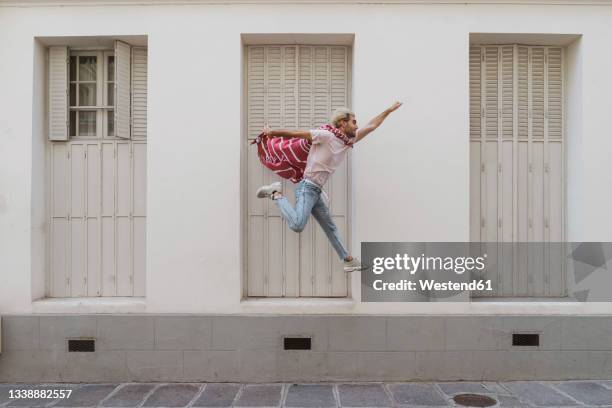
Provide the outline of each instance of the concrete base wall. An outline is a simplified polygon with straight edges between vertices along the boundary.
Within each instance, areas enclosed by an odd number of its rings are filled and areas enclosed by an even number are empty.
[[[316,381],[472,380],[589,379],[612,378],[612,316],[286,316],[138,315],[12,315],[2,317],[2,350],[0,354],[0,382],[221,381],[235,382]],[[67,352],[67,338],[95,338],[95,352]],[[283,349],[284,336],[312,338],[312,350],[288,351]],[[540,334],[540,346],[511,346],[514,332]]]

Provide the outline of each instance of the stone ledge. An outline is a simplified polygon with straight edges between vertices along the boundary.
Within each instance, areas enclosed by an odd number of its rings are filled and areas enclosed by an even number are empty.
[[[121,313],[144,313],[146,310],[146,302],[144,297],[101,297],[89,298],[86,297],[82,298],[45,298],[38,300],[32,302],[32,312],[38,314],[108,314]]]

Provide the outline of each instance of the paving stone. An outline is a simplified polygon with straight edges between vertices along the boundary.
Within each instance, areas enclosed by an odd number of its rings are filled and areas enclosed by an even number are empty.
[[[597,383],[603,385],[603,386],[612,390],[612,380],[598,380]]]
[[[240,389],[240,385],[236,384],[207,384],[202,394],[192,406],[195,407],[230,407],[235,399],[236,395]]]
[[[9,391],[12,389],[16,389],[18,385],[10,384],[0,384],[0,405],[10,400],[10,395]],[[23,384],[20,386],[24,386]]]
[[[343,384],[338,386],[340,401],[340,405],[344,407],[387,407],[391,406],[391,402],[381,384]]]
[[[597,382],[601,384],[605,387],[612,389],[612,380],[601,380]]]
[[[567,406],[573,406],[577,404],[567,397],[558,392],[550,386],[537,382],[508,382],[502,383],[505,387],[512,391],[514,395],[519,396],[521,400],[533,405],[544,406],[552,406],[556,407]]]
[[[30,399],[24,398],[14,399],[5,406],[10,407],[43,407],[58,399],[56,398],[34,398]],[[69,386],[60,384],[56,385],[43,385],[45,386],[34,384],[13,384],[15,385],[10,385],[6,392],[11,389],[16,391],[21,390],[74,390],[79,386]]]
[[[612,405],[612,390],[608,389],[597,383],[588,381],[578,381],[574,382],[563,382],[555,384],[557,388],[579,401],[583,403],[597,405]]]
[[[437,406],[448,406],[447,401],[438,391],[433,384],[426,384],[413,383],[409,384],[395,384],[388,386],[395,400],[400,404],[418,405]]]
[[[117,387],[117,384],[87,384],[75,389],[70,396],[70,398],[61,400],[53,407],[95,407]]]
[[[460,393],[491,393],[484,385],[480,383],[468,382],[446,382],[444,383],[438,383],[438,385],[442,391],[446,394],[450,396]]]
[[[518,398],[511,396],[501,395],[497,395],[499,396],[494,396],[493,398],[497,399],[499,403],[498,404],[497,406],[502,407],[510,407],[515,408],[524,407],[528,407],[528,405],[521,402]]]
[[[184,407],[190,402],[199,390],[200,386],[188,384],[168,384],[170,385],[165,385],[158,388],[148,397],[143,406],[150,407]]]
[[[333,391],[333,387],[330,385],[309,385],[293,384],[289,389],[285,402],[285,407],[336,407],[337,405],[334,398]]]
[[[280,405],[282,386],[280,385],[246,385],[240,397],[235,406],[250,407],[275,407]]]
[[[109,398],[103,401],[102,406],[107,407],[137,407],[144,400],[146,396],[155,386],[154,384],[126,384],[113,395]]]
[[[512,395],[510,391],[503,387],[499,384],[495,382],[486,382],[486,381],[481,383],[489,390],[488,392],[499,395],[503,395],[510,396]]]

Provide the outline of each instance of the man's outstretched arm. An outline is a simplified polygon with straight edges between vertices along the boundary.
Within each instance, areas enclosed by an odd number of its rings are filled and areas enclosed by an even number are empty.
[[[381,125],[388,115],[398,109],[402,104],[401,102],[395,102],[392,106],[388,108],[380,114],[373,118],[362,128],[358,128],[355,143],[359,141],[376,129]]]
[[[310,131],[306,131],[298,130],[294,131],[286,130],[272,130],[264,129],[264,133],[269,137],[293,138],[302,138],[312,142],[311,134]]]

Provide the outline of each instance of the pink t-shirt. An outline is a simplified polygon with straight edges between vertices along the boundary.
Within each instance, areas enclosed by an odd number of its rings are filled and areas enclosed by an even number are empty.
[[[304,174],[304,178],[312,181],[322,187],[326,182],[330,176],[340,165],[344,159],[350,147],[337,137],[331,132],[326,130],[318,129],[316,130],[310,130],[312,142]]]

